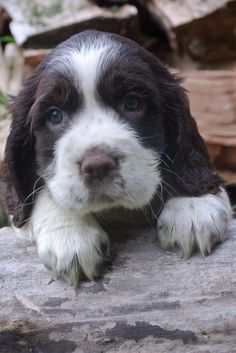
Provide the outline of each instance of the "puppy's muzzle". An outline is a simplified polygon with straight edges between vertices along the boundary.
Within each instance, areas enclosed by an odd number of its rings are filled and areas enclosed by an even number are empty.
[[[98,150],[92,150],[87,152],[84,156],[80,165],[80,171],[85,183],[88,186],[92,184],[97,181],[102,182],[106,179],[112,178],[112,177],[117,169],[117,161],[110,155],[104,151]]]

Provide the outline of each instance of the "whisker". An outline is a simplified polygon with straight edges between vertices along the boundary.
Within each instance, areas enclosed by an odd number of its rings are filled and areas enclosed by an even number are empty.
[[[170,191],[167,187],[163,186],[164,191],[169,195],[172,200],[174,197]],[[163,183],[165,183],[164,181]]]
[[[172,198],[178,196],[178,192],[177,191],[172,185],[167,182],[163,180],[162,181],[163,183],[172,190],[174,191],[175,195],[175,196],[172,195],[168,189],[163,186],[165,190],[166,191],[170,193],[168,194],[170,194]]]
[[[152,215],[156,221],[157,223],[161,225],[161,223],[158,216],[157,216],[152,207],[150,203],[149,203],[148,207],[150,208]],[[158,212],[158,214],[161,209],[163,207],[161,206]]]
[[[47,151],[53,152],[54,150],[50,147],[48,148],[43,148],[42,152]]]
[[[146,206],[147,207],[146,205],[143,209],[143,207],[139,209],[141,211],[144,216],[144,217],[148,223],[152,226],[152,224],[145,211]],[[127,190],[124,190],[128,197],[131,202],[132,202],[132,199]]]
[[[36,203],[37,200],[33,200],[30,202],[25,202],[26,200],[25,198],[25,200],[21,205],[21,207],[29,205]],[[34,192],[33,192],[27,196],[27,199],[32,195],[40,190],[44,189],[45,187],[46,186],[42,186],[34,190]]]
[[[162,152],[163,156],[164,154],[170,162],[174,163],[174,161],[170,158],[168,154],[164,152]]]
[[[49,157],[45,157],[44,155],[43,160],[55,161],[54,160],[54,158]]]
[[[25,222],[23,223],[26,223],[31,220],[31,216],[29,217],[23,221]]]
[[[38,178],[35,182],[33,187],[33,191],[26,197],[24,201],[19,207],[22,207],[30,204],[33,202],[27,203],[26,201],[33,195],[37,192],[45,187],[44,185],[36,189],[36,186],[39,181],[43,178],[51,175],[48,173],[46,174],[44,174]]]
[[[178,175],[169,169],[167,168],[159,167],[159,169],[164,170],[176,176],[177,178],[183,182],[183,179]]]
[[[159,161],[162,163],[168,168],[168,164],[162,159],[160,157]],[[159,169],[164,169],[161,167],[159,167]]]
[[[160,213],[162,209],[164,204],[163,193],[163,186],[164,185],[160,184],[160,189],[161,189],[159,193],[158,190],[156,190],[155,195],[157,195],[161,202],[161,204],[158,211],[157,210],[157,214],[153,209],[151,203],[152,202],[149,202],[148,207],[150,208],[152,215],[158,224],[159,223],[160,223],[159,217],[158,216]]]
[[[37,184],[42,177],[40,176],[35,182],[33,187],[33,191],[26,197],[22,205],[23,206],[24,206],[26,201],[35,193],[35,189]]]

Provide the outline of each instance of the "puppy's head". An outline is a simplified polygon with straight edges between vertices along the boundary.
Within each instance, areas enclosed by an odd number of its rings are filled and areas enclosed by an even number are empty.
[[[57,47],[39,66],[34,73],[26,82],[22,90],[14,102],[12,107],[13,121],[6,148],[5,169],[9,183],[8,194],[10,212],[14,215],[13,222],[20,227],[29,216],[36,191],[46,187],[57,204],[68,212],[77,212],[81,213],[96,212],[109,208],[119,206],[132,209],[142,207],[151,201],[160,185],[167,183],[180,193],[194,195],[211,191],[217,187],[218,181],[213,174],[206,151],[189,111],[188,102],[184,92],[179,83],[179,79],[174,76],[153,56],[133,42],[116,35],[91,31],[86,31],[71,38]]]

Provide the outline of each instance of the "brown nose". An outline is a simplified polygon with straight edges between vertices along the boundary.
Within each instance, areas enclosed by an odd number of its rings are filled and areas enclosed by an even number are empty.
[[[84,178],[86,182],[90,183],[96,180],[102,181],[105,177],[111,176],[111,172],[115,169],[116,165],[116,161],[110,156],[104,152],[93,152],[95,153],[90,153],[86,154],[82,161],[81,166],[81,173]]]

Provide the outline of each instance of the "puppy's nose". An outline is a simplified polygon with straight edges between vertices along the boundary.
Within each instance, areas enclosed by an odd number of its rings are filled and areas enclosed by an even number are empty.
[[[81,173],[84,178],[86,182],[91,182],[97,180],[101,181],[106,177],[107,177],[111,176],[111,172],[115,169],[116,165],[116,161],[110,156],[104,152],[98,152],[96,153],[89,153],[85,155],[81,163]]]

